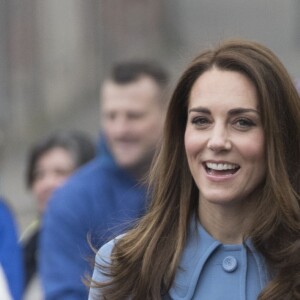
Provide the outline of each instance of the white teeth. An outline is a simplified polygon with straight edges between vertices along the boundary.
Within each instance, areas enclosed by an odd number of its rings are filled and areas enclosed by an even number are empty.
[[[234,164],[226,163],[215,163],[207,162],[206,165],[209,169],[218,170],[230,170],[238,168],[238,165]]]

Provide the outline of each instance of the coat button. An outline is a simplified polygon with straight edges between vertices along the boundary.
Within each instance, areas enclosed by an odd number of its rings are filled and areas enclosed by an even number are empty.
[[[228,256],[226,257],[225,257],[222,263],[222,265],[223,269],[227,272],[232,272],[236,270],[238,265],[236,258],[232,256]]]

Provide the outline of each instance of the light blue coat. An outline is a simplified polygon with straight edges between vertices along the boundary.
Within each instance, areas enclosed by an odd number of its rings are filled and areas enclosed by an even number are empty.
[[[187,300],[191,299],[212,300],[256,300],[259,294],[269,280],[267,269],[263,257],[254,248],[250,240],[242,244],[234,245],[224,245],[210,236],[200,224],[192,221],[190,224],[188,239],[172,286],[167,295],[161,297],[165,300]],[[96,257],[97,263],[103,265],[109,265],[110,262],[109,257],[115,243],[115,239],[102,247],[99,251]],[[93,275],[93,279],[97,281],[103,282],[108,280],[96,266]],[[90,290],[89,300],[100,299],[101,291],[94,289]]]

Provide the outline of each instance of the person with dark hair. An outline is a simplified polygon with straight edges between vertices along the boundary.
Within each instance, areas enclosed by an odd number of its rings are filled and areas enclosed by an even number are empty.
[[[210,50],[206,50],[193,60],[179,80],[170,102],[166,117],[162,146],[153,167],[150,178],[151,202],[146,214],[133,229],[104,245],[98,252],[89,296],[90,300],[102,299],[117,300],[122,299],[143,300],[152,299],[251,300],[300,299],[300,101],[299,96],[288,73],[280,61],[268,48],[253,41],[229,40]]]
[[[144,214],[147,203],[146,188],[142,181],[147,174],[155,152],[160,141],[164,119],[166,103],[165,93],[168,82],[168,76],[165,70],[154,62],[140,61],[133,61],[116,64],[101,86],[100,101],[101,141],[102,148],[98,157],[70,178],[66,184],[55,192],[50,202],[43,221],[43,228],[41,237],[40,266],[40,271],[46,300],[71,300],[88,299],[88,290],[83,282],[86,271],[91,277],[92,267],[90,260],[94,255],[89,242],[97,249],[110,237],[117,235],[130,227],[135,220]]]
[[[146,76],[150,78],[160,86],[163,87],[168,83],[168,75],[156,62],[144,61],[127,61],[129,62],[117,63],[112,67],[111,75],[108,77],[114,82],[120,84],[125,84],[134,82],[142,77]]]
[[[22,298],[24,287],[24,269],[23,265],[21,248],[18,242],[18,235],[17,228],[14,215],[4,199],[0,196],[0,299],[7,300],[20,300],[24,298]]]
[[[60,149],[68,153],[68,154],[72,160],[73,167],[71,169],[73,170],[82,165],[86,163],[90,160],[95,156],[95,147],[94,143],[90,137],[86,134],[82,132],[75,130],[64,130],[55,132],[43,138],[34,144],[29,152],[28,164],[27,166],[26,183],[28,188],[31,189],[36,180],[38,176],[37,167],[39,159],[46,153],[49,153],[50,151]],[[66,171],[68,172],[63,173],[70,173],[70,171]]]
[[[34,293],[38,293],[37,288],[30,286],[35,286],[32,279],[35,277],[37,270],[37,259],[40,219],[45,210],[50,197],[55,189],[62,185],[75,170],[92,159],[95,155],[95,145],[91,138],[85,133],[75,130],[56,131],[33,144],[29,152],[28,163],[26,173],[26,183],[28,188],[32,193],[37,203],[38,218],[30,224],[21,237],[21,242],[23,246],[25,265],[25,285],[27,298],[31,300],[31,290],[35,289]]]

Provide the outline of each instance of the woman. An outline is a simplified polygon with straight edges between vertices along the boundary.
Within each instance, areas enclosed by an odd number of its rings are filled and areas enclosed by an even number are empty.
[[[37,269],[37,256],[39,232],[39,221],[40,217],[45,211],[47,203],[54,190],[63,184],[72,173],[79,167],[93,158],[95,154],[95,146],[90,137],[84,133],[72,130],[74,131],[61,131],[53,133],[35,143],[30,149],[27,168],[26,181],[28,187],[32,193],[37,203],[38,218],[31,223],[24,233],[21,239],[23,245],[25,264],[25,286],[27,291],[28,299],[31,299],[31,290],[36,290],[33,279]]]
[[[167,114],[163,144],[153,168],[150,183],[152,201],[147,214],[132,230],[103,246],[99,251],[91,285],[90,299],[199,299],[204,300],[225,299],[300,299],[300,216],[299,202],[300,188],[299,176],[300,168],[300,99],[287,72],[276,56],[266,47],[250,41],[237,40],[225,42],[215,49],[206,51],[197,56],[181,77],[173,94]]]

